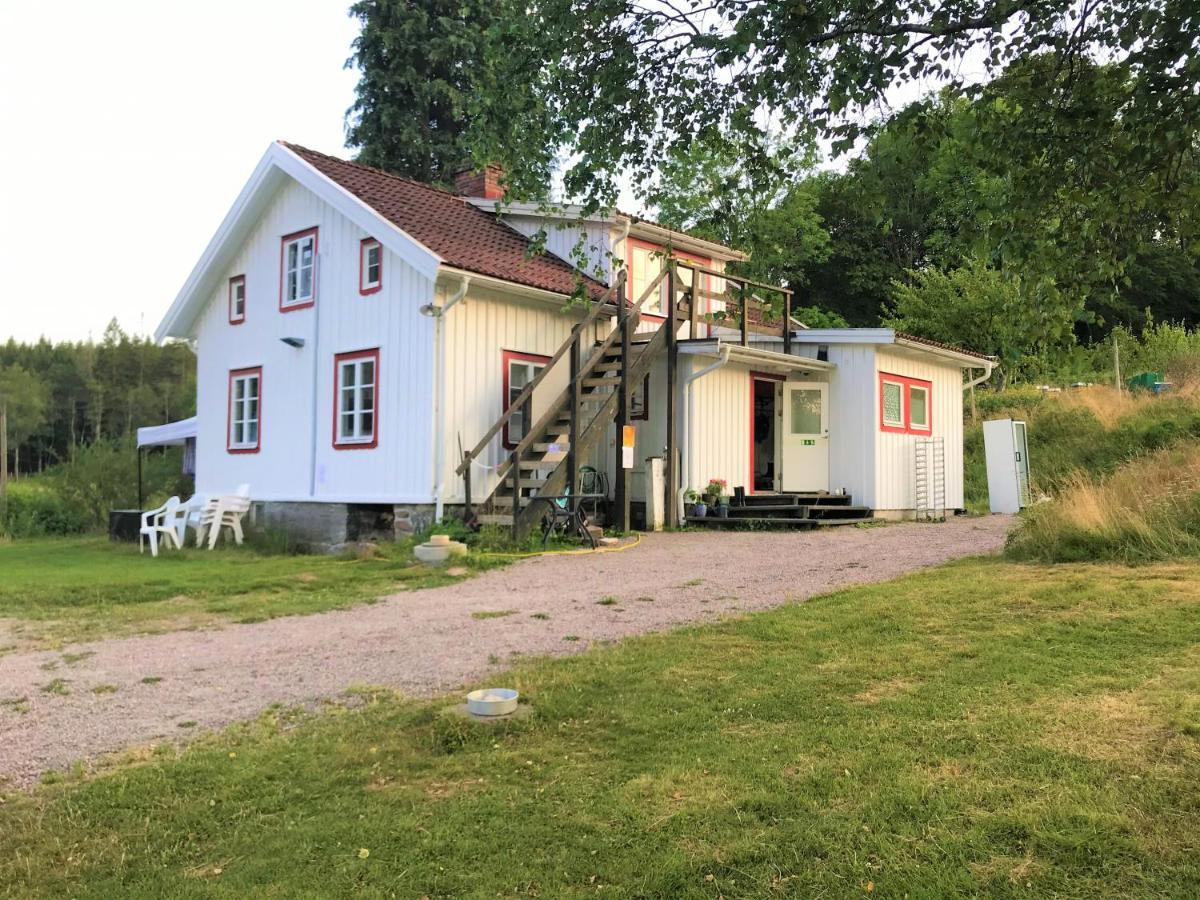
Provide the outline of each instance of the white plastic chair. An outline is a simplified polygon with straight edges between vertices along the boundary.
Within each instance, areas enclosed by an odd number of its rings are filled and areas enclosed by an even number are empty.
[[[177,549],[181,547],[175,522],[180,504],[179,496],[171,496],[162,507],[143,513],[139,536],[139,552],[144,552],[145,543],[148,540],[153,558],[158,556],[159,534],[167,537],[167,544],[173,543]]]
[[[180,505],[176,513],[176,519],[177,541],[180,547],[186,544],[186,532],[188,527],[198,529],[203,510],[209,500],[209,495],[197,493]]]
[[[249,497],[236,494],[214,498],[206,505],[201,515],[200,524],[197,530],[197,543],[198,547],[206,538],[209,550],[214,549],[222,530],[226,528],[230,529],[237,545],[241,545],[243,541],[242,519],[251,507]]]

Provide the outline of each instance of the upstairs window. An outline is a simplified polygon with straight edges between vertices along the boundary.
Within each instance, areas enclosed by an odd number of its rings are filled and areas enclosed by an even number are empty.
[[[550,357],[504,350],[503,357],[504,370],[503,375],[504,409],[506,412],[522,392],[533,380],[549,361]],[[514,449],[526,435],[532,424],[532,396],[528,396],[507,421],[503,430],[503,441],[505,448]]]
[[[285,311],[313,306],[316,298],[316,267],[318,240],[318,229],[314,227],[282,238],[281,251],[280,310]]]
[[[240,324],[245,321],[246,307],[245,276],[239,275],[230,279],[228,287],[228,317],[230,324]]]
[[[230,453],[255,453],[260,449],[261,426],[261,366],[231,371],[229,378],[229,402],[227,436],[227,448]]]
[[[380,291],[382,286],[382,248],[377,240],[370,238],[363,240],[360,245],[360,263],[359,270],[360,278],[359,291],[361,295],[368,295]]]
[[[334,447],[338,449],[369,449],[377,446],[378,420],[377,408],[379,365],[379,348],[339,354],[335,358],[335,392]]]
[[[931,382],[924,380],[884,373],[880,373],[880,428],[885,432],[919,434],[929,434],[931,430]]]

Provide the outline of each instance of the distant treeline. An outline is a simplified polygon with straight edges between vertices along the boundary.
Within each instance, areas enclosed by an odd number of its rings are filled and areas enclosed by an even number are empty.
[[[0,402],[8,411],[8,470],[13,473],[31,473],[71,459],[74,448],[100,441],[115,441],[132,434],[140,426],[164,423],[193,415],[195,404],[195,355],[182,343],[158,347],[150,339],[129,337],[113,319],[100,342],[52,343],[44,339],[30,345],[11,340],[0,346]]]

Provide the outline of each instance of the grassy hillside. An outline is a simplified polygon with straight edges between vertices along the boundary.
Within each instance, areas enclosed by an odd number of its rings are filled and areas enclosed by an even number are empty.
[[[1016,390],[994,395],[981,395],[978,400],[980,419],[1015,418],[1027,421],[1034,496],[1045,494],[1054,497],[1081,474],[1093,478],[1110,474],[1127,462],[1150,453],[1200,439],[1200,403],[1191,396],[1118,393],[1111,388],[1096,386],[1086,389],[1046,395],[1034,390]],[[988,504],[982,425],[968,421],[965,433],[965,503],[972,512],[987,512]]]

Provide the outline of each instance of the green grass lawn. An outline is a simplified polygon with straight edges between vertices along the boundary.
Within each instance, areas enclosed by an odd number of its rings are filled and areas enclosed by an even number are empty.
[[[136,545],[110,543],[105,537],[31,539],[0,542],[0,619],[15,619],[21,641],[49,646],[116,633],[155,631],[233,621],[253,621],[281,615],[317,612],[367,601],[389,593],[454,581],[453,577],[415,562],[408,544],[380,544],[379,555],[369,558],[261,554],[248,547],[208,550],[163,551],[157,558],[139,554]],[[475,569],[491,564],[474,557],[464,564]]]
[[[412,703],[382,693],[362,708],[309,714],[279,711],[247,726],[209,737],[181,754],[169,749],[90,781],[65,780],[0,803],[0,889],[19,895],[98,897],[733,897],[1196,896],[1200,879],[1200,564],[1040,567],[976,559],[737,620],[629,641],[570,659],[526,662],[505,679],[533,702],[533,717],[497,727],[469,725],[439,712],[446,703]]]

